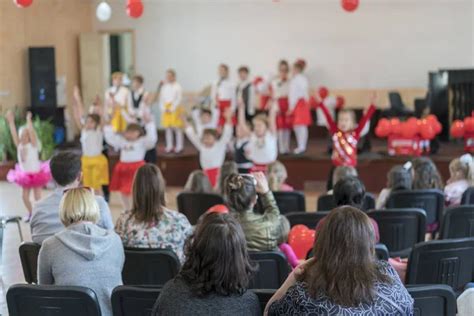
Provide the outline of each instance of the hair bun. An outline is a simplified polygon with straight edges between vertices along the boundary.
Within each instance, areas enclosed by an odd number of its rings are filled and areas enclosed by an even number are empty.
[[[472,155],[468,153],[467,153],[463,155],[459,158],[461,163],[465,164],[466,165],[470,165],[473,161]]]
[[[231,175],[230,177],[229,175],[228,185],[231,190],[239,190],[243,187],[244,183],[244,180],[242,176],[240,175]]]

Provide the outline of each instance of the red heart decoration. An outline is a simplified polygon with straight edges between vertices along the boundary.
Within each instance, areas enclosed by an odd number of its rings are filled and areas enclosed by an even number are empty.
[[[292,227],[289,233],[288,240],[289,245],[291,246],[295,253],[298,259],[305,259],[307,254],[313,246],[315,238],[315,230],[310,229],[304,225],[296,225]]]

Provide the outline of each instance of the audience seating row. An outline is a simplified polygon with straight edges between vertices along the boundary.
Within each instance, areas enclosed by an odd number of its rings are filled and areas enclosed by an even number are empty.
[[[71,286],[66,287],[46,285],[41,286],[16,284],[7,291],[7,301],[10,316],[20,316],[43,315],[45,311],[54,310],[54,316],[101,316],[100,309],[96,295],[92,290],[83,287]],[[454,316],[456,312],[456,296],[449,286],[437,284],[439,285],[411,286],[406,287],[415,301],[415,315],[446,316]],[[128,286],[119,286],[113,290],[111,301],[114,316],[150,315],[154,305],[160,294],[160,288]],[[259,298],[262,313],[275,290],[253,290]]]

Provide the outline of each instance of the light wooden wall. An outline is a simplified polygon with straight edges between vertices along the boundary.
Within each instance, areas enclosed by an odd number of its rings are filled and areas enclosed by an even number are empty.
[[[66,76],[68,97],[68,104],[71,100],[72,86],[80,82],[78,37],[81,32],[91,32],[94,11],[93,2],[86,0],[35,0],[28,9],[18,9],[11,0],[0,0],[0,106],[7,109],[16,105],[23,106],[30,104],[29,85],[28,55],[27,50],[29,46],[54,46],[56,57],[56,76]]]

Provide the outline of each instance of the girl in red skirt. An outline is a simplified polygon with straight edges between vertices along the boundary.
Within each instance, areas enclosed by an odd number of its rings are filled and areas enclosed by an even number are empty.
[[[230,81],[229,76],[229,69],[226,64],[220,64],[218,70],[219,79],[215,82],[213,84],[211,88],[211,99],[213,104],[219,111],[219,118],[218,125],[221,130],[226,122],[225,116],[226,110],[230,108],[233,114],[236,108],[236,88],[234,84]],[[233,118],[233,125],[235,125],[236,118]]]
[[[139,124],[132,123],[127,125],[125,132],[122,134],[115,133],[111,125],[104,126],[104,134],[106,142],[117,150],[120,150],[120,160],[115,166],[113,170],[110,186],[111,191],[120,192],[124,208],[129,211],[131,204],[131,190],[134,177],[137,170],[146,163],[144,160],[146,152],[156,146],[157,138],[157,133],[155,124],[151,118],[150,114],[146,114],[143,118],[145,125],[146,133],[143,137],[142,128]]]
[[[289,71],[289,63],[285,60],[281,60],[278,69],[279,73],[278,77],[273,80],[271,84],[272,99],[277,103],[278,111],[276,121],[278,140],[278,146],[280,154],[287,154],[290,150],[291,123],[291,117],[287,115],[289,107],[289,102],[288,98],[289,90],[289,81],[288,77]]]
[[[296,138],[297,143],[297,147],[294,151],[295,154],[303,154],[306,150],[308,139],[308,127],[312,122],[310,107],[308,101],[309,97],[308,93],[309,85],[308,80],[303,73],[307,63],[302,59],[298,59],[293,66],[293,77],[290,82],[289,91],[289,110],[288,115],[292,115],[292,123]]]

